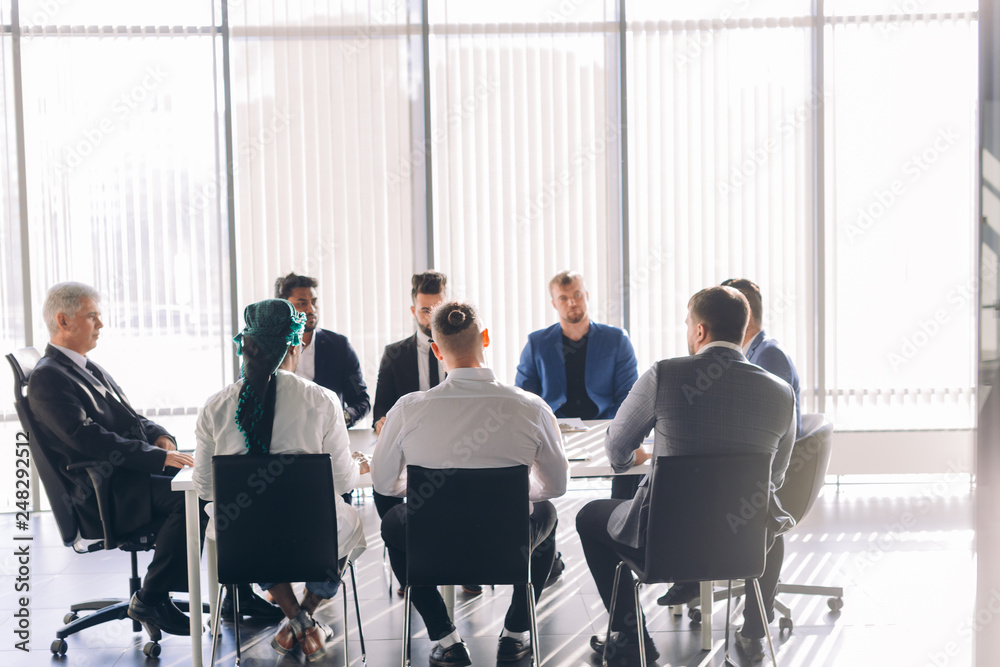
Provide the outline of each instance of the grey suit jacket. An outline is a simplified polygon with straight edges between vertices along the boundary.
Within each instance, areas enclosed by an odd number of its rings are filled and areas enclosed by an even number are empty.
[[[631,467],[635,450],[650,429],[655,427],[653,456],[716,453],[768,452],[773,454],[769,506],[771,532],[780,533],[792,526],[793,520],[777,503],[772,494],[783,482],[796,432],[794,396],[788,384],[745,359],[741,352],[727,347],[713,346],[696,355],[659,361],[637,381],[608,430],[605,444],[610,462],[617,472]],[[644,547],[651,492],[648,474],[641,482],[634,499],[616,508],[608,522],[609,534],[617,541],[635,548]]]

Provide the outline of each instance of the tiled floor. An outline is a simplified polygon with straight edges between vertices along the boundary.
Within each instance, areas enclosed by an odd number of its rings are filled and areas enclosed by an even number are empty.
[[[923,483],[827,486],[809,518],[788,537],[783,582],[840,584],[846,588],[842,612],[830,614],[824,598],[785,596],[794,613],[794,630],[777,637],[777,623],[772,624],[780,665],[813,667],[818,665],[944,667],[971,666],[972,639],[978,627],[973,618],[974,576],[973,503],[968,484]],[[48,648],[69,602],[95,597],[123,596],[127,589],[128,556],[117,551],[78,555],[61,545],[51,515],[39,514],[31,519],[35,538],[31,560],[31,653],[14,650],[15,564],[13,549],[14,515],[0,515],[0,526],[8,539],[0,564],[0,665],[189,665],[190,639],[165,636],[159,661],[146,661],[141,650],[146,636],[132,633],[128,621],[105,624],[69,638],[69,651],[64,658],[53,658]],[[547,665],[599,665],[601,660],[588,649],[589,635],[605,630],[606,616],[585,563],[572,523],[577,510],[590,499],[607,496],[606,487],[594,482],[590,488],[577,488],[556,502],[561,521],[559,546],[568,568],[557,584],[546,590],[538,610],[543,662]],[[357,565],[368,665],[380,667],[399,664],[403,613],[400,598],[388,594],[382,572],[381,543],[373,504],[359,504],[367,530],[368,549]],[[650,587],[642,595],[662,666],[722,666],[724,605],[717,606],[714,650],[701,652],[698,629],[684,617],[672,617],[654,602],[664,587]],[[495,664],[495,648],[510,590],[489,591],[472,600],[459,595],[456,625],[469,643],[475,665]],[[304,665],[301,655],[293,654],[282,659],[268,646],[274,628],[244,622],[244,665]],[[324,660],[312,664],[343,665],[343,614],[340,596],[318,612],[336,631],[337,639]],[[427,665],[430,645],[418,616],[414,617],[413,665]],[[352,599],[349,636],[351,665],[362,664]],[[220,664],[232,664],[235,654],[231,624],[225,626]],[[735,651],[736,664],[750,664]]]

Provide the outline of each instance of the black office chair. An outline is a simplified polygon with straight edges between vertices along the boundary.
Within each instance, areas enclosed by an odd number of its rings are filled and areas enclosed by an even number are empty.
[[[301,582],[338,580],[344,589],[343,576],[345,565],[350,567],[361,647],[362,663],[366,665],[366,653],[353,563],[339,556],[335,502],[343,502],[335,495],[330,454],[304,454],[284,452],[270,455],[221,455],[213,457],[216,537],[220,591],[222,585],[264,582]],[[342,589],[344,610],[344,664],[349,666],[347,591]],[[236,664],[241,662],[238,596],[233,596],[237,653]],[[214,628],[211,661],[214,666],[220,628],[217,618]]]
[[[634,592],[636,619],[642,619],[638,584],[721,580],[752,579],[758,600],[762,598],[757,579],[763,572],[765,564],[767,505],[754,512],[742,511],[749,500],[750,507],[758,507],[753,501],[770,482],[770,454],[714,455],[661,456],[655,459],[650,475],[651,493],[644,565],[623,557],[616,570],[603,663],[607,665],[607,647],[610,643],[611,624],[618,588],[626,567],[635,573]],[[643,667],[647,664],[642,620],[637,623],[639,631],[640,660]],[[730,610],[727,603],[725,646],[725,664],[730,664],[729,649]],[[774,652],[769,631],[767,638],[773,662]]]
[[[823,487],[832,451],[833,424],[822,414],[804,414],[802,420],[802,428],[804,435],[795,442],[782,486],[776,494],[782,507],[795,519],[797,525],[806,517],[816,501]],[[778,581],[776,593],[828,596],[827,604],[831,611],[838,612],[843,606],[843,587],[789,584]],[[791,609],[775,597],[774,608],[780,613],[779,626],[781,631],[792,631],[794,625],[791,616]],[[688,615],[694,622],[700,622],[700,597],[690,601]],[[732,587],[731,594],[737,598],[745,594],[745,587],[741,584]],[[714,592],[714,600],[719,601],[728,597],[727,589],[721,589]]]
[[[92,488],[73,488],[59,472],[34,418],[26,392],[29,378],[40,358],[36,349],[28,347],[6,355],[14,374],[15,405],[22,427],[28,435],[31,458],[42,482],[64,544],[81,554],[116,548],[130,553],[131,567],[128,598],[100,599],[72,604],[63,621],[67,624],[58,630],[50,648],[53,655],[65,655],[68,649],[66,638],[82,630],[108,622],[126,619],[130,597],[141,587],[137,564],[137,552],[152,550],[162,518],[126,535],[116,535],[109,519],[111,503],[110,477],[102,468],[107,462],[84,462],[68,466],[69,471],[86,471]],[[82,494],[94,493],[102,520],[102,532],[96,533],[86,530],[77,513],[78,507],[74,501]],[[142,650],[147,657],[157,657],[160,653],[161,633],[155,628]],[[175,605],[183,611],[189,612],[187,601],[175,600]],[[132,620],[133,633],[143,629],[139,622]],[[208,613],[208,605],[203,605],[203,610]],[[94,612],[82,616],[83,611]]]
[[[460,585],[473,580],[483,584],[526,586],[529,609],[533,664],[541,665],[533,589],[530,577],[530,548],[528,467],[524,465],[489,469],[430,469],[411,465],[407,467],[406,559],[407,578],[404,596],[404,624],[402,665],[409,666],[410,619],[411,611],[410,598],[412,586]],[[462,540],[454,540],[454,526],[461,526]],[[486,563],[499,563],[493,567],[487,567]]]

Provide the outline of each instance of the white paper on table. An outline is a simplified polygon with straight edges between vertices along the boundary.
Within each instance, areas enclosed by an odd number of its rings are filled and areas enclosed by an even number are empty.
[[[581,418],[557,418],[557,422],[559,427],[562,432],[578,432],[587,431],[588,428]]]

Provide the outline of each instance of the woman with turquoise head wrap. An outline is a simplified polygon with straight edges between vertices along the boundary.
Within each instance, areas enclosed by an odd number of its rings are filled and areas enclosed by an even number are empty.
[[[282,452],[327,453],[331,456],[336,497],[316,501],[335,503],[338,525],[338,551],[354,560],[364,549],[365,543],[362,524],[356,510],[339,496],[351,491],[360,478],[359,462],[352,457],[341,403],[336,394],[286,370],[294,367],[305,319],[287,300],[269,299],[248,305],[244,311],[245,328],[234,338],[242,362],[241,379],[210,398],[198,418],[194,481],[200,497],[208,501],[214,500],[211,461],[216,454],[277,454]],[[340,581],[332,577],[329,581],[306,583],[306,594],[298,601],[289,583],[262,583],[261,587],[271,593],[285,617],[271,644],[280,653],[287,653],[298,644],[309,662],[322,657],[333,634],[330,628],[312,618],[312,613],[320,603],[336,593]],[[277,539],[262,526],[261,539]],[[240,608],[245,596],[240,592]]]

